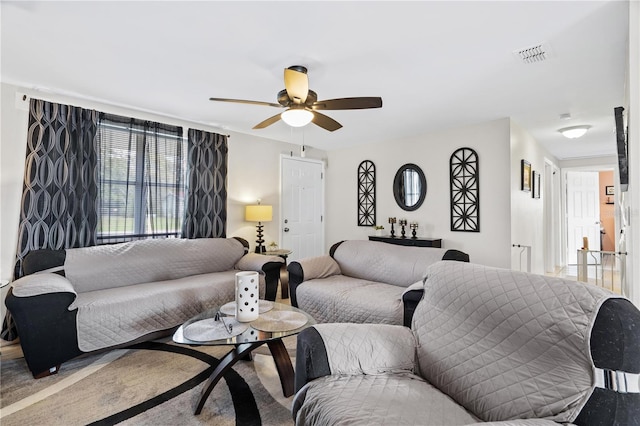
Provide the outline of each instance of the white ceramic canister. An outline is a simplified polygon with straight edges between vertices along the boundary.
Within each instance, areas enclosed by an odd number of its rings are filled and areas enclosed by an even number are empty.
[[[236,319],[238,322],[249,322],[258,319],[259,313],[259,279],[258,272],[252,271],[245,271],[236,273],[235,278]]]

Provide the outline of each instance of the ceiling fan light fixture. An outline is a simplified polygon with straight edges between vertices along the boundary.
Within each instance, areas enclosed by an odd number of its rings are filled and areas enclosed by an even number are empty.
[[[579,126],[574,126],[563,128],[558,130],[561,134],[567,138],[571,139],[575,139],[583,136],[592,126],[586,125],[577,125]]]
[[[305,109],[297,108],[291,108],[281,113],[281,117],[284,122],[290,126],[295,127],[301,127],[305,126],[311,122],[314,116],[312,112]]]

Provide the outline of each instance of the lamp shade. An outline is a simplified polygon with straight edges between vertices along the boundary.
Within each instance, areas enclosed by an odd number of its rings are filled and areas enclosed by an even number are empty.
[[[248,205],[245,209],[245,220],[253,222],[264,222],[272,220],[272,206],[268,205]]]
[[[295,127],[302,127],[310,123],[314,116],[312,112],[305,109],[297,108],[291,108],[281,113],[281,117],[284,122],[290,126]]]

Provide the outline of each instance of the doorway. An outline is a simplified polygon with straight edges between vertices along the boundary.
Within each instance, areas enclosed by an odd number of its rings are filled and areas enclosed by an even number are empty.
[[[564,176],[565,180],[566,244],[566,263],[570,270],[579,263],[577,257],[577,250],[584,248],[593,251],[615,251],[616,241],[614,205],[613,196],[608,194],[613,194],[614,184],[614,174],[612,169],[602,169],[578,170],[566,170]],[[587,263],[599,263],[599,256],[590,255]]]
[[[567,217],[567,265],[578,265],[577,249],[601,251],[600,238],[600,213],[598,191],[599,193],[599,173],[588,171],[566,171],[566,187],[567,197],[566,201]]]
[[[280,234],[283,248],[289,249],[293,252],[289,256],[290,261],[294,261],[309,257],[321,256],[324,252],[324,165],[322,161],[297,157],[293,157],[282,155],[281,160],[281,213]]]

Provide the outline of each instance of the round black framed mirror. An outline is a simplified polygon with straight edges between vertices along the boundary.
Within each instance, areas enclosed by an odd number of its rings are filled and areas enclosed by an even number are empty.
[[[393,184],[393,189],[394,197],[399,207],[406,211],[414,211],[420,207],[426,197],[427,187],[426,177],[420,167],[412,163],[408,163],[400,167],[395,176]]]

